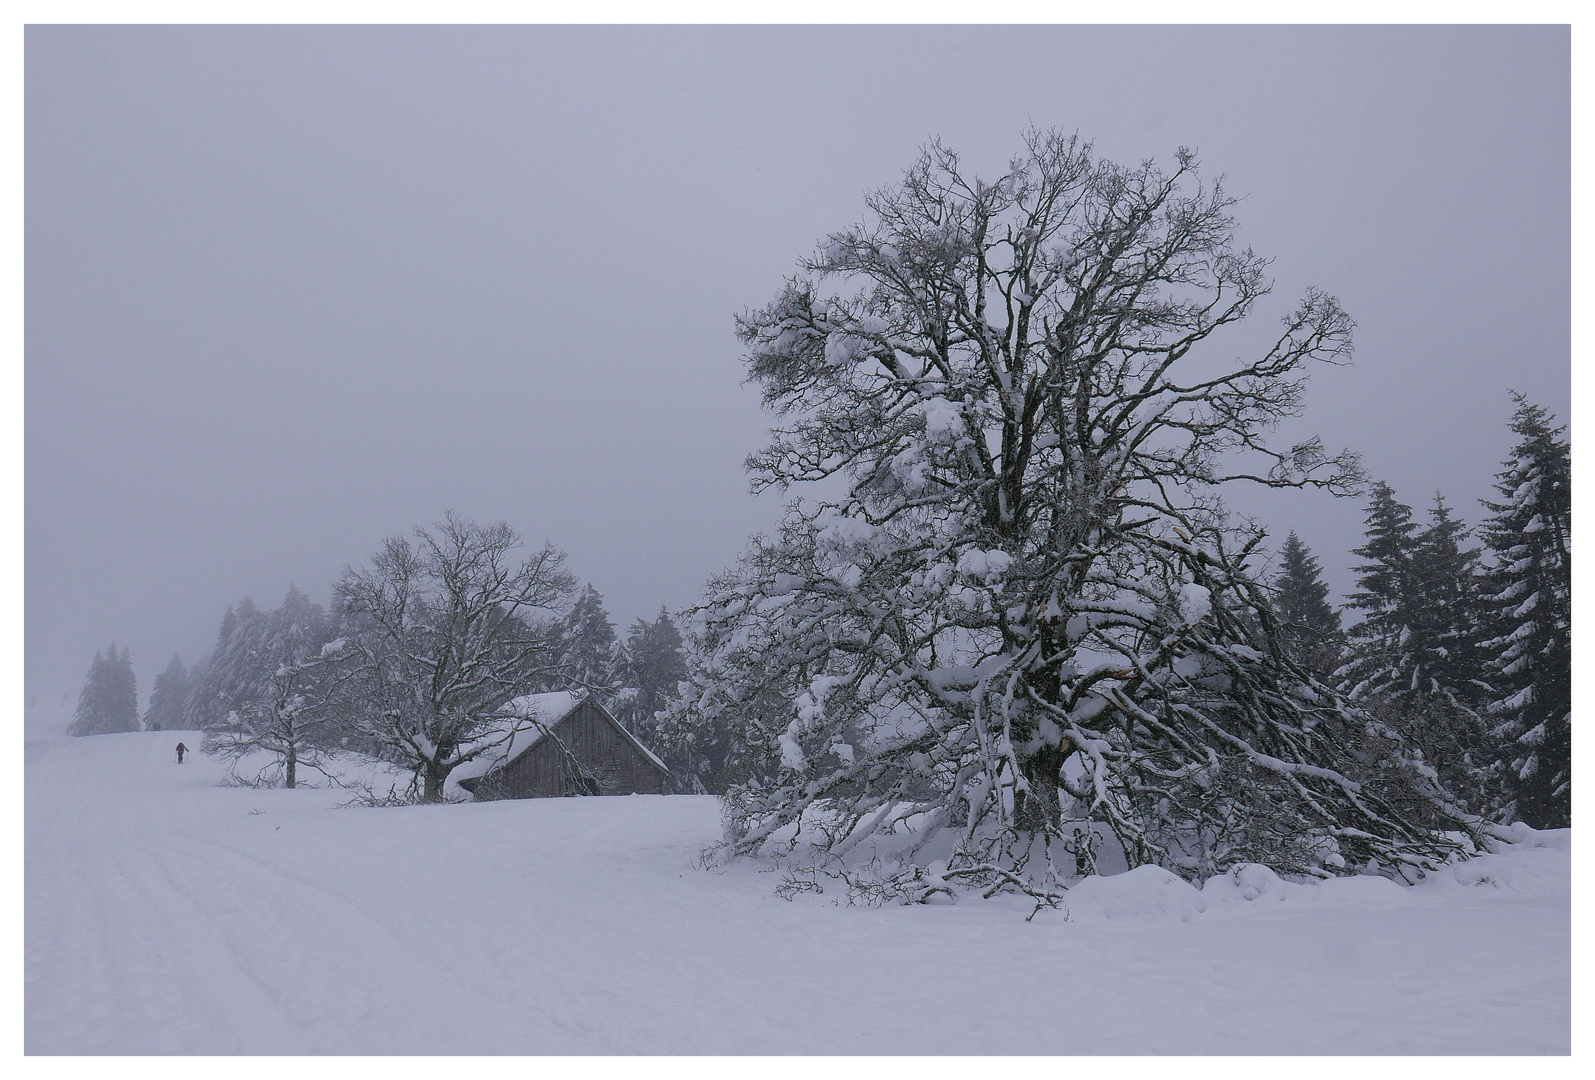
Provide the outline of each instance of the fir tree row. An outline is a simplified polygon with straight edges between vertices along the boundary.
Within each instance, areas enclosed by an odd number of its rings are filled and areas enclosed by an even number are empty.
[[[1482,501],[1487,516],[1476,533],[1462,523],[1438,494],[1422,523],[1386,483],[1373,484],[1365,522],[1365,543],[1357,549],[1356,586],[1345,607],[1357,621],[1343,631],[1316,559],[1292,532],[1282,547],[1276,585],[1278,609],[1296,654],[1420,751],[1428,765],[1468,812],[1544,828],[1569,826],[1571,693],[1570,450],[1564,431],[1545,409],[1516,394],[1511,429],[1518,439],[1496,480],[1497,499]]]

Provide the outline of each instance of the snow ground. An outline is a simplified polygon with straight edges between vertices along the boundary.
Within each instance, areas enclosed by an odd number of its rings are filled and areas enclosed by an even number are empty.
[[[169,747],[199,733],[168,732],[29,741],[25,752],[25,1051],[29,1054],[1567,1054],[1570,1046],[1570,854],[1567,833],[1548,833],[1407,890],[1376,878],[1297,887],[1259,873],[1197,891],[1145,870],[1077,889],[1068,918],[1015,899],[881,910],[836,905],[829,896],[774,897],[775,878],[751,865],[695,870],[695,856],[719,837],[718,805],[709,797],[628,796],[377,809],[333,809],[349,792],[217,787],[221,766],[199,755],[177,766]]]

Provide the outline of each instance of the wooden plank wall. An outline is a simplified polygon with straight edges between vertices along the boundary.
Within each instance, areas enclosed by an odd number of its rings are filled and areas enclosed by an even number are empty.
[[[533,748],[502,769],[484,778],[476,791],[478,798],[532,798],[584,794],[619,795],[635,793],[662,794],[667,779],[593,704],[584,702],[558,723]]]

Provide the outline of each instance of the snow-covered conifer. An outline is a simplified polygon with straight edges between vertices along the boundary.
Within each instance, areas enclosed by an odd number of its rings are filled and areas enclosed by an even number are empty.
[[[1479,757],[1483,728],[1479,710],[1487,688],[1480,680],[1477,550],[1466,546],[1468,531],[1437,494],[1428,527],[1420,528],[1387,484],[1376,484],[1367,517],[1366,543],[1354,552],[1368,561],[1357,568],[1359,589],[1350,596],[1350,606],[1366,614],[1351,630],[1350,660],[1340,673],[1343,687],[1358,702],[1403,734],[1461,803],[1477,813],[1489,803]]]
[[[1042,878],[1069,816],[1090,816],[1116,833],[1132,864],[1157,862],[1197,875],[1243,860],[1321,874],[1368,862],[1431,864],[1452,852],[1445,799],[1387,728],[1368,722],[1291,655],[1258,568],[1261,531],[1229,523],[1215,494],[1229,482],[1351,491],[1361,476],[1353,456],[1328,454],[1316,439],[1274,448],[1266,432],[1299,409],[1308,365],[1347,358],[1352,322],[1330,295],[1310,291],[1259,358],[1219,368],[1230,348],[1203,349],[1206,340],[1252,313],[1269,291],[1264,259],[1233,245],[1232,199],[1182,150],[1172,171],[1100,161],[1078,138],[1038,132],[994,183],[965,175],[954,152],[933,144],[900,183],[869,198],[869,220],[831,236],[770,305],[739,320],[750,376],[785,423],[749,462],[756,489],[827,480],[824,499],[794,502],[776,536],[757,540],[735,569],[715,581],[695,621],[702,656],[685,712],[741,731],[751,777],[727,796],[743,851],[814,841],[834,855],[902,827],[926,841],[952,827],[958,848],[937,874],[1000,884]]]
[[[115,655],[114,644],[108,657],[112,678],[111,714],[118,727],[114,730],[140,731],[137,685],[129,648],[124,645],[119,656]]]
[[[250,598],[246,597],[226,610],[211,655],[198,674],[191,674],[189,695],[184,710],[183,727],[192,730],[205,730],[225,724],[228,716],[246,702],[253,699],[259,686],[259,663],[257,659],[261,637],[264,631],[264,614]]]
[[[1322,579],[1320,562],[1292,530],[1279,550],[1279,569],[1272,582],[1276,593],[1275,602],[1283,636],[1298,657],[1316,672],[1327,674],[1338,668],[1344,637],[1339,614],[1328,601],[1329,585]]]
[[[1436,682],[1451,687],[1458,697],[1472,701],[1486,688],[1477,680],[1480,672],[1481,582],[1480,549],[1469,546],[1472,531],[1453,515],[1440,493],[1436,493],[1429,524],[1417,535],[1414,553],[1414,571],[1422,603],[1420,616],[1427,616],[1425,629],[1433,638],[1431,666]]]
[[[563,621],[562,632],[564,657],[562,663],[566,683],[607,703],[611,703],[619,690],[624,677],[625,655],[600,593],[589,582],[583,589]]]
[[[104,655],[97,651],[86,674],[84,685],[80,692],[69,733],[75,737],[102,733],[110,709],[109,676]],[[113,641],[112,652],[116,648]]]
[[[190,693],[189,674],[179,655],[174,655],[167,668],[155,677],[143,721],[144,729],[150,731],[168,730],[182,727],[183,712]]]
[[[657,752],[665,753],[659,737],[661,733],[656,716],[679,696],[679,683],[688,676],[682,637],[669,612],[663,606],[652,623],[639,617],[629,629],[625,646],[627,694],[619,706],[618,718]],[[676,771],[678,763],[668,760],[668,764]]]
[[[131,664],[130,651],[124,648],[119,654],[114,641],[105,654],[96,653],[87,674],[68,733],[77,736],[138,731],[140,727],[138,714],[136,680]]]
[[[1571,517],[1569,444],[1547,410],[1514,393],[1517,408],[1510,427],[1519,438],[1496,481],[1499,500],[1483,502],[1490,513],[1483,532],[1494,557],[1485,584],[1492,634],[1483,646],[1488,655],[1487,670],[1495,692],[1487,708],[1492,722],[1492,756],[1511,800],[1502,812],[1541,829],[1570,825],[1571,771],[1570,748],[1571,685]]]
[[[1344,686],[1357,699],[1403,685],[1410,675],[1409,646],[1418,617],[1414,609],[1418,595],[1413,564],[1414,534],[1417,529],[1410,506],[1399,502],[1389,485],[1382,481],[1372,484],[1365,524],[1365,543],[1352,553],[1366,561],[1355,568],[1357,588],[1348,598],[1348,607],[1364,614],[1349,630],[1353,657],[1340,674]]]
[[[105,666],[106,662],[103,654],[97,650],[86,674],[84,685],[80,691],[77,706],[74,712],[73,735],[95,733],[94,729],[79,732],[78,728],[98,729],[99,717],[105,713],[109,698],[105,691],[106,681]],[[113,641],[111,648],[114,654],[115,645]]]

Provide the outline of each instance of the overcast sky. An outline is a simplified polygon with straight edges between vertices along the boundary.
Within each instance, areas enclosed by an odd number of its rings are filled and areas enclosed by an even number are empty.
[[[1508,387],[1569,415],[1569,31],[1558,27],[479,28],[32,27],[26,31],[26,671],[30,735],[63,728],[92,655],[112,641],[131,646],[142,702],[174,651],[190,662],[209,654],[223,610],[244,595],[273,607],[292,581],[325,604],[332,578],[391,536],[453,510],[565,548],[573,571],[602,591],[617,625],[694,603],[700,585],[778,515],[777,497],[750,498],[741,464],[769,426],[742,374],[732,316],[765,303],[819,238],[860,218],[864,192],[894,181],[929,137],[939,135],[981,175],[996,176],[1029,125],[1080,131],[1107,157],[1130,163],[1190,146],[1241,195],[1242,241],[1274,257],[1279,314],[1310,284],[1334,292],[1359,323],[1356,366],[1318,373],[1300,429],[1362,452],[1369,471],[1417,506],[1439,489],[1472,522],[1510,443]],[[1236,503],[1308,542],[1343,591],[1363,524],[1360,503],[1294,494]]]

